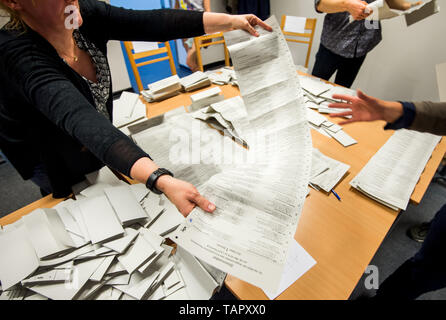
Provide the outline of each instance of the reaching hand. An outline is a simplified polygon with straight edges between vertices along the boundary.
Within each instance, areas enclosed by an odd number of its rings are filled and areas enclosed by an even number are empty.
[[[167,175],[163,175],[157,180],[156,185],[157,189],[161,190],[167,197],[177,208],[183,216],[187,217],[192,210],[197,206],[207,212],[213,212],[216,208],[214,204],[213,204],[202,196],[193,185],[189,183],[172,177]]]
[[[406,1],[404,0],[386,0],[387,3],[391,9],[402,10],[404,11],[409,9],[412,7],[422,4],[422,1],[414,2],[416,3]]]
[[[368,3],[364,1],[356,0],[350,0],[348,4],[347,5],[347,11],[350,13],[354,20],[362,20],[366,18],[371,14],[373,13],[373,9],[366,13],[366,10]]]
[[[265,29],[269,31],[273,31],[271,27],[256,16],[252,14],[247,14],[245,15],[235,15],[230,17],[232,17],[231,26],[232,24],[232,29],[240,29],[244,30],[248,32],[254,36],[259,36],[258,32],[253,28],[258,25]]]
[[[357,93],[358,97],[334,94],[332,98],[347,101],[347,103],[333,103],[328,106],[332,108],[350,109],[352,110],[338,113],[331,114],[330,117],[340,117],[351,116],[352,118],[339,123],[340,125],[362,121],[367,121],[384,120],[391,123],[398,119],[403,113],[403,111],[401,103],[395,102],[389,102],[368,96],[358,89]]]

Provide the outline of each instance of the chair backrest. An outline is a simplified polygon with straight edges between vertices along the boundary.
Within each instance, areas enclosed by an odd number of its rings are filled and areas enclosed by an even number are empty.
[[[292,42],[299,43],[308,44],[308,48],[305,65],[305,68],[309,68],[308,67],[309,60],[312,47],[314,35],[315,32],[317,19],[313,19],[307,18],[306,21],[304,31],[308,31],[310,32],[299,33],[284,31],[284,29],[286,22],[287,16],[283,14],[281,22],[281,28],[285,36],[287,41]],[[294,39],[296,38],[304,38],[306,39]],[[295,38],[290,38],[286,36],[295,37]]]
[[[126,50],[127,55],[131,64],[132,68],[138,87],[139,91],[143,91],[144,87],[142,83],[141,77],[137,68],[147,65],[167,60],[169,60],[170,68],[173,75],[177,74],[173,57],[171,49],[169,42],[164,42],[165,46],[157,49],[136,53],[134,53],[134,48],[132,42],[123,42]],[[166,56],[145,61],[137,63],[137,59],[138,60],[161,54],[167,54]]]
[[[196,37],[194,39],[194,43],[196,48],[197,56],[197,63],[201,71],[203,72],[204,70],[201,52],[201,48],[207,47],[213,45],[223,44],[224,47],[225,63],[226,66],[230,66],[230,61],[229,54],[223,35],[223,33],[214,33],[216,34],[207,35]],[[221,38],[220,40],[214,41],[212,40],[215,39],[219,39],[217,38]]]

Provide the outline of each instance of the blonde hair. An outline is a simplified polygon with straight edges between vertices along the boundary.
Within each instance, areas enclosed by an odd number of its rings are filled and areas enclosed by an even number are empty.
[[[7,23],[5,27],[8,29],[13,30],[17,30],[25,28],[25,25],[23,21],[20,17],[18,13],[7,6],[1,1],[0,2],[0,13],[3,17],[3,13],[7,13],[5,15],[10,17],[10,22]]]

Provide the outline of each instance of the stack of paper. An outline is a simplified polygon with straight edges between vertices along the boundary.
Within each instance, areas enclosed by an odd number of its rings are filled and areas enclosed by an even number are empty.
[[[146,117],[146,107],[144,103],[139,99],[139,95],[137,94],[124,91],[119,99],[114,101],[113,114],[113,125],[118,128],[122,127]]]
[[[208,76],[212,83],[219,85],[223,85],[230,84],[235,86],[238,85],[236,73],[235,74],[234,70],[228,67],[226,67],[213,71],[211,71],[207,72]]]
[[[355,188],[379,202],[395,210],[401,209],[405,210],[415,187],[434,149],[442,138],[428,133],[423,133],[407,130],[398,130],[378,151],[369,161],[366,165],[350,183]]]
[[[185,77],[180,80],[184,91],[188,92],[203,88],[211,85],[211,81],[210,80],[206,74],[200,71],[198,71],[186,77]]]
[[[356,96],[356,92],[353,90],[329,84],[324,82],[320,79],[307,76],[299,76],[300,81],[304,92],[305,100],[305,104],[308,108],[307,113],[307,118],[312,128],[324,135],[333,138],[345,147],[352,145],[358,142],[346,133],[341,126],[333,123],[320,114],[325,114],[345,112],[351,109],[343,109],[329,108],[328,105],[335,102],[341,102],[341,100],[337,100],[333,98],[333,94],[341,94],[345,95]]]
[[[335,113],[348,110],[349,109],[338,109],[328,108],[328,104],[342,101],[333,98],[333,94],[341,94],[353,96],[356,96],[356,91],[346,88],[329,84],[320,79],[314,77],[306,76],[299,76],[300,81],[304,92],[306,106],[309,108],[314,109],[322,113]]]
[[[324,116],[310,109],[307,109],[307,119],[311,127],[315,130],[326,136],[333,138],[340,143],[345,147],[353,145],[358,142],[345,132],[342,127],[330,121]]]
[[[349,170],[350,166],[341,162],[326,156],[317,149],[313,149],[312,166],[311,176],[310,181],[310,186],[311,186],[318,190],[322,189],[324,191],[328,193],[334,188]]]
[[[192,103],[190,107],[189,105],[189,111],[193,112],[217,102],[224,100],[224,96],[221,94],[221,90],[218,86],[213,88],[209,89],[190,96]]]
[[[120,129],[123,133],[130,137],[132,135],[158,125],[162,123],[164,119],[164,115],[161,115],[147,119],[142,119],[135,122],[131,124],[121,128]]]
[[[191,114],[196,119],[204,121],[210,124],[215,128],[222,131],[232,137],[238,142],[242,144],[246,144],[246,141],[242,137],[241,127],[242,127],[246,120],[247,115],[244,103],[240,96],[238,96],[233,98],[214,103],[207,107],[201,109]]]
[[[53,299],[62,300],[79,299],[111,300],[126,299],[134,300],[185,299],[209,299],[222,284],[226,274],[214,268],[207,270],[196,258],[178,248],[178,253],[173,257],[171,247],[165,244],[165,236],[185,220],[168,199],[149,192],[144,185],[120,185],[106,188],[103,196],[86,197],[82,200],[62,202],[56,209],[38,209],[3,230],[0,235],[0,279],[2,286],[0,300],[36,300]],[[72,238],[73,235],[84,240],[82,246],[76,246]]]
[[[182,88],[180,80],[177,74],[153,83],[148,85],[148,90],[142,91],[141,93],[144,99],[149,102],[155,102],[164,100],[174,96],[178,94]]]

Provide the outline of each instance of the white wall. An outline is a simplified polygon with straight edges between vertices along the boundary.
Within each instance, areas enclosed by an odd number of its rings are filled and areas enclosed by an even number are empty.
[[[9,17],[5,17],[1,15],[3,14],[0,10],[0,28],[4,26],[9,20]]]
[[[406,27],[405,19],[401,17],[383,21],[383,41],[372,51],[368,55],[352,88],[360,88],[373,95],[385,99],[416,101],[421,100],[439,101],[439,97],[435,69],[435,65],[446,61],[446,43],[445,39],[446,25],[446,6],[439,13],[409,27]],[[313,0],[271,0],[271,10],[280,22],[282,14],[318,18],[314,42],[309,65],[309,73],[312,70],[316,53],[319,47],[324,15],[315,13]],[[306,49],[305,45],[290,44],[294,56],[298,55],[294,62],[304,65]]]

